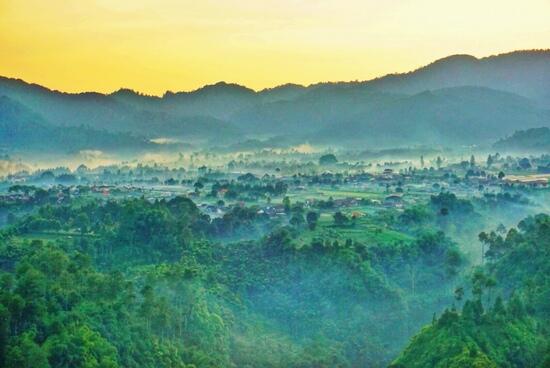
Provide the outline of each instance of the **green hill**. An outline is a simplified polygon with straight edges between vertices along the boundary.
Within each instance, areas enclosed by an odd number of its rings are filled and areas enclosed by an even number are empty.
[[[546,152],[550,151],[550,128],[546,127],[542,127],[540,128],[535,128],[517,131],[510,136],[500,140],[493,145],[495,149],[510,151],[531,152]]]
[[[487,257],[488,263],[473,273],[470,287],[472,298],[464,303],[460,312],[453,308],[444,312],[441,317],[425,328],[415,337],[401,355],[392,363],[392,367],[547,367],[550,362],[550,332],[548,328],[550,318],[550,216],[541,214],[524,220],[518,225],[518,229],[510,229],[505,237],[493,233],[480,235],[480,239],[488,245]]]
[[[0,96],[0,147],[9,150],[40,152],[71,152],[85,150],[127,151],[132,150],[155,149],[157,145],[151,143],[147,140],[127,133],[112,133],[98,130],[83,126],[63,128],[51,125],[41,116],[35,113],[21,104],[4,96]]]

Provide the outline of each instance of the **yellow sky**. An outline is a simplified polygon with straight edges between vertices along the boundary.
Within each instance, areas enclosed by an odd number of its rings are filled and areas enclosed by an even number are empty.
[[[65,91],[94,91],[108,92],[125,87],[152,94],[161,94],[166,90],[190,90],[222,80],[242,84],[258,89],[288,82],[307,84],[323,81],[363,80],[393,72],[404,72],[450,54],[469,53],[479,57],[519,49],[550,48],[550,0],[451,0],[145,0],[0,0],[0,75],[16,77]]]

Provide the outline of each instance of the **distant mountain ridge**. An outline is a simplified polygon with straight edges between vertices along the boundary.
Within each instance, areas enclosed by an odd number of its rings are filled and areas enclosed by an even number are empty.
[[[368,81],[356,82],[322,83],[306,86],[288,84],[258,91],[236,84],[221,82],[188,92],[167,92],[161,97],[144,95],[129,89],[121,89],[110,94],[90,92],[72,94],[56,91],[20,80],[0,77],[0,94],[29,108],[49,125],[60,127],[78,127],[83,125],[112,132],[129,132],[150,138],[173,137],[184,140],[232,144],[249,138],[271,136],[290,135],[295,139],[333,145],[361,142],[366,144],[403,145],[443,142],[447,144],[476,144],[492,141],[523,128],[550,126],[550,50],[519,51],[479,59],[468,55],[455,55],[444,58],[409,73],[389,75]]]
[[[286,92],[293,97],[314,89],[330,87],[336,85],[359,85],[373,87],[380,90],[403,93],[416,93],[431,89],[437,89],[458,86],[482,86],[494,89],[500,89],[536,100],[550,102],[550,92],[547,87],[550,80],[550,49],[516,51],[479,58],[465,54],[456,54],[439,59],[427,65],[406,73],[395,73],[364,81],[336,82],[322,82],[305,86],[297,84],[289,83],[257,91],[242,85],[221,81],[217,83],[204,86],[191,91],[166,91],[162,97],[144,94],[127,88],[122,88],[110,94],[104,94],[97,92],[87,92],[73,93],[63,92],[19,79],[0,76],[0,84],[18,83],[47,92],[51,92],[67,96],[115,96],[122,93],[155,101],[168,100],[180,97],[207,96],[218,92],[225,93],[230,90],[245,95],[267,96],[266,100],[270,102],[278,97],[282,99],[287,99]],[[472,71],[485,73],[481,78],[479,74],[471,74]],[[526,88],[522,89],[522,84],[526,84]],[[492,67],[494,72],[488,73]]]
[[[155,149],[154,144],[142,138],[125,133],[113,133],[93,129],[89,127],[66,127],[62,128],[49,125],[43,118],[19,103],[5,96],[0,96],[0,149],[21,152],[65,153],[86,150],[110,150],[127,151],[132,150],[137,151],[147,149]]]
[[[550,103],[550,50],[531,50],[527,51],[516,51],[477,59],[470,55],[454,55],[443,58],[409,73],[389,75],[363,83],[385,91],[398,91],[404,93],[413,93],[425,90],[445,88],[460,86],[480,86],[514,93],[532,99],[548,108]]]
[[[550,124],[550,111],[538,109],[534,103],[523,97],[509,93],[480,87],[453,87],[420,93],[395,99],[364,113],[351,117],[349,121],[327,128],[319,133],[319,138],[341,139],[348,142],[383,143],[387,146],[399,146],[403,141],[420,142],[431,145],[442,144],[446,146],[491,143],[496,132],[509,131],[513,126],[536,127]],[[361,124],[361,121],[369,121],[369,124]]]
[[[497,149],[509,151],[532,152],[543,152],[550,153],[550,128],[546,127],[541,127],[539,128],[533,128],[514,132],[511,136],[501,139],[493,145]]]

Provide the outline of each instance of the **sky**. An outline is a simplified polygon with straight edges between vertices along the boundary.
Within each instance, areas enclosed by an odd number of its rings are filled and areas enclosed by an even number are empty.
[[[111,92],[123,87],[149,94],[161,95],[167,90],[175,91],[192,90],[221,81],[238,83],[257,90],[286,83],[308,84],[326,81],[366,80],[389,73],[410,71],[442,57],[454,54],[469,54],[480,57],[516,50],[550,48],[550,0],[452,0],[118,0],[0,0],[0,75],[18,78],[68,92],[94,91]]]

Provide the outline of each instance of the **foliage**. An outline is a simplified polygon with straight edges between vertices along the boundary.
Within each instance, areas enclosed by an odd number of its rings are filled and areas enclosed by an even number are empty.
[[[431,317],[431,311],[450,301],[448,290],[463,262],[461,253],[441,232],[427,231],[408,243],[364,243],[352,240],[323,242],[316,239],[305,245],[298,245],[297,238],[303,233],[315,233],[320,219],[316,212],[305,213],[300,203],[290,204],[287,216],[293,226],[271,228],[260,240],[215,243],[216,235],[232,233],[262,223],[266,219],[256,208],[236,206],[222,218],[213,220],[202,214],[190,199],[177,197],[170,200],[129,199],[118,201],[90,201],[65,205],[42,204],[34,214],[25,216],[0,233],[1,282],[0,303],[0,347],[7,366],[52,367],[168,367],[273,366],[304,367],[335,366],[346,367],[383,364],[396,354],[412,332]],[[40,234],[49,235],[43,240],[35,239]]]
[[[489,263],[473,272],[471,288],[473,299],[465,302],[460,313],[454,309],[445,311],[432,325],[424,328],[411,342],[402,354],[392,363],[391,367],[423,367],[427,366],[440,367],[541,367],[546,366],[548,360],[549,332],[547,328],[550,316],[550,299],[548,293],[550,282],[550,216],[541,214],[533,217],[529,217],[519,223],[518,230],[510,229],[505,237],[493,233],[480,235],[480,240],[488,245],[487,256]],[[491,296],[495,287],[498,293],[509,298],[506,304],[500,296],[492,302]],[[484,304],[491,306],[484,311]]]

